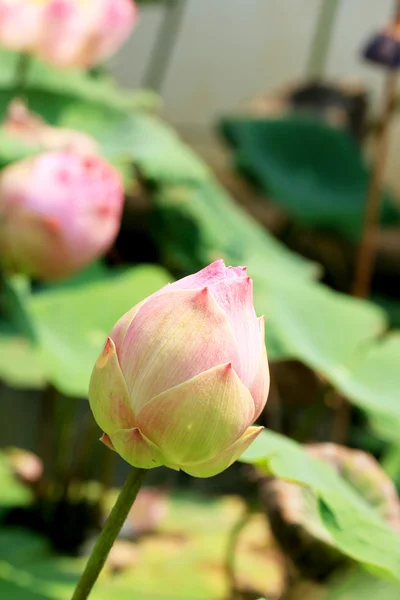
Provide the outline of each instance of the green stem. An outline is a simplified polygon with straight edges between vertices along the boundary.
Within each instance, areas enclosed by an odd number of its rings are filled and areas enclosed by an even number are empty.
[[[134,468],[128,477],[112,510],[89,558],[84,571],[78,583],[71,600],[86,600],[90,593],[103,567],[109,553],[126,519],[134,501],[144,480],[147,470]]]
[[[179,32],[182,24],[187,3],[187,0],[170,0],[165,6],[165,16],[160,26],[160,30],[146,72],[144,79],[144,86],[157,91],[161,90],[178,37]]]
[[[39,496],[45,494],[49,482],[54,475],[54,455],[55,441],[54,426],[58,391],[49,383],[43,392],[41,403],[41,411],[39,421],[38,444],[38,456],[42,459],[44,470],[38,485]]]
[[[322,77],[324,74],[331,44],[332,37],[340,0],[321,0],[321,6],[312,43],[306,71],[306,75],[311,79]]]
[[[27,86],[27,79],[30,66],[31,62],[31,56],[26,53],[22,53],[18,56],[15,75],[15,81],[14,85],[15,95],[21,95],[25,90]]]
[[[248,508],[235,524],[230,533],[227,550],[226,561],[226,568],[229,585],[229,592],[227,598],[231,600],[236,597],[235,564],[236,553],[240,535],[248,522],[251,515],[251,511]]]

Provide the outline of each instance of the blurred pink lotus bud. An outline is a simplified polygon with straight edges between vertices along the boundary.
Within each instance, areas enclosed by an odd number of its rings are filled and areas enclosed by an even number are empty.
[[[36,483],[41,477],[43,473],[43,464],[40,458],[35,454],[29,451],[17,448],[7,448],[6,453],[9,463],[15,474],[23,483],[30,484]]]
[[[22,52],[30,52],[34,51],[40,38],[42,28],[43,14],[43,3],[37,1],[27,0],[0,0],[0,45],[12,50]]]
[[[0,175],[0,261],[5,269],[11,272],[21,272],[43,280],[55,280],[70,275],[86,266],[109,249],[118,233],[123,205],[123,186],[119,173],[99,156],[83,155],[69,151],[48,152],[35,157],[22,160],[5,168]]]
[[[98,151],[98,145],[96,141],[88,135],[81,132],[65,128],[53,127],[49,125],[38,115],[29,111],[22,99],[16,98],[9,105],[7,111],[6,118],[3,124],[4,129],[8,134],[35,149],[44,151],[49,150],[74,150],[83,154],[96,154]]]
[[[137,12],[134,0],[0,0],[0,44],[15,50],[35,53],[48,62],[60,67],[88,67],[106,58],[118,50],[129,35],[137,19]]]
[[[221,259],[201,271],[165,287],[130,310],[115,325],[95,366],[90,383],[89,400],[97,423],[105,433],[102,440],[132,465],[148,469],[162,465],[200,477],[209,477],[219,473],[231,465],[260,433],[263,427],[250,427],[265,407],[269,388],[269,372],[264,337],[264,318],[257,319],[253,305],[252,282],[243,267],[227,267]]]

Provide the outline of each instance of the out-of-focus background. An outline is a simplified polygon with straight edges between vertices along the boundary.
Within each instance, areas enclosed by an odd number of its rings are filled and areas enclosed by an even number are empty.
[[[68,600],[130,467],[103,444],[88,403],[88,386],[93,366],[113,325],[126,311],[167,284],[223,258],[227,265],[246,265],[253,282],[256,314],[264,314],[271,383],[267,406],[256,422],[265,428],[253,445],[227,471],[207,480],[163,468],[151,469],[90,598],[128,600],[398,600],[400,596],[400,153],[400,2],[393,0],[219,0],[45,0],[0,0],[0,600]]]
[[[179,2],[148,2],[144,7],[135,33],[121,52],[110,60],[110,68],[122,85],[135,87],[151,84],[161,93],[163,100],[163,115],[201,155],[219,166],[225,164],[225,153],[215,136],[211,135],[215,121],[221,114],[237,109],[240,105],[256,96],[273,92],[280,87],[314,73],[318,58],[312,56],[316,29],[323,5],[320,0],[277,1],[273,0],[220,0],[214,4],[211,0],[183,0]],[[323,69],[325,77],[362,81],[368,89],[372,111],[377,108],[382,95],[381,71],[360,60],[360,51],[371,32],[386,26],[393,9],[392,0],[383,0],[377,3],[372,0],[354,0],[350,2],[331,0],[331,14],[336,13]],[[169,12],[171,32],[178,32],[172,38],[167,60],[163,53],[156,67],[152,61],[157,40]],[[400,142],[398,124],[395,124],[387,166],[388,181],[399,190],[396,157]]]

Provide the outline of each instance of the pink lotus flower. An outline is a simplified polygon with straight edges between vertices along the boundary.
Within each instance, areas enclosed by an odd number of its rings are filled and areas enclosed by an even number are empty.
[[[266,403],[269,387],[269,373],[264,337],[264,318],[257,319],[253,305],[252,282],[243,267],[225,267],[223,261],[217,261],[198,273],[169,285],[134,307],[119,320],[111,332],[103,351],[98,359],[91,378],[89,398],[94,417],[105,433],[102,440],[132,465],[148,469],[163,465],[200,477],[210,477],[224,470],[236,460],[259,434],[262,428],[250,426],[261,413]]]
[[[134,0],[0,0],[0,44],[15,50],[34,53],[48,62],[60,67],[88,67],[106,58],[118,50],[129,35],[138,18]]]
[[[124,198],[121,178],[118,172],[100,157],[84,155],[69,151],[48,152],[35,157],[22,160],[5,168],[0,175],[0,261],[5,269],[12,272],[21,272],[45,280],[53,280],[68,276],[84,267],[109,249],[118,233]]]

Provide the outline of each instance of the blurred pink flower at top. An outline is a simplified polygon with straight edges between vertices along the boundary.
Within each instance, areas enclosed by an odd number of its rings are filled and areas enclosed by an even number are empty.
[[[23,101],[17,98],[12,101],[8,108],[6,118],[3,124],[4,129],[8,134],[35,149],[42,150],[57,150],[61,149],[74,150],[83,154],[96,154],[98,151],[98,144],[93,138],[86,134],[71,129],[54,127],[50,126],[38,115],[29,111]]]
[[[0,45],[12,50],[22,52],[34,52],[38,43],[42,30],[43,16],[43,3],[39,1],[25,0],[0,0]]]
[[[5,168],[0,175],[0,261],[8,272],[21,272],[43,280],[54,280],[68,276],[85,267],[108,250],[114,241],[119,229],[124,197],[121,177],[115,169],[100,157],[80,154],[72,151],[57,151],[22,160]]]
[[[137,20],[137,11],[133,0],[0,0],[0,44],[12,49],[35,53],[49,63],[61,67],[89,67],[105,59],[118,50],[130,34]]]

